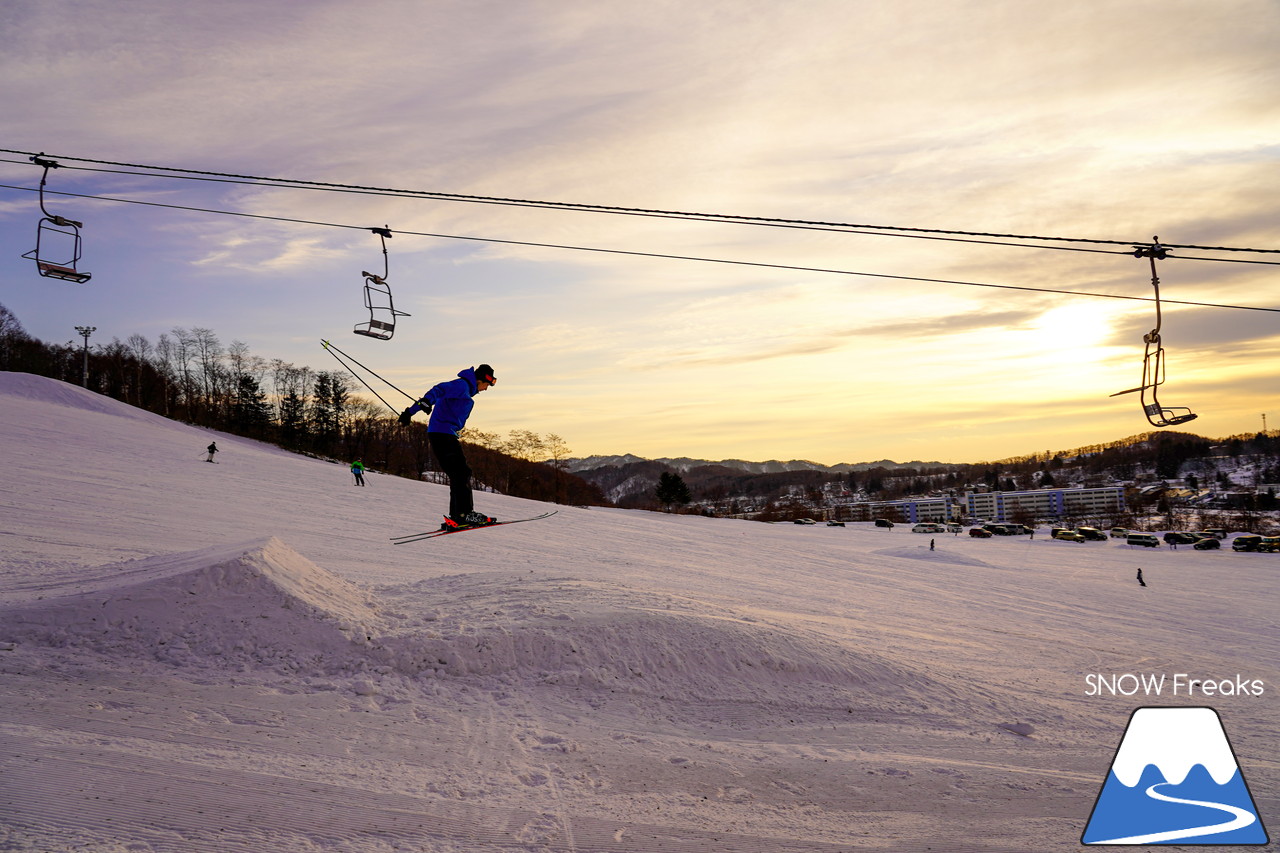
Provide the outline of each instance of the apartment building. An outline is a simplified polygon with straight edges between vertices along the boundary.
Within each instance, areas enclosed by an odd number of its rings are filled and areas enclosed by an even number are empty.
[[[968,516],[994,522],[1011,521],[1015,514],[1028,514],[1037,518],[1059,518],[1071,516],[1085,517],[1116,514],[1125,511],[1124,487],[1111,487],[1064,489],[1045,489],[1029,491],[972,493],[965,494],[965,508]]]
[[[948,496],[925,498],[913,498],[889,501],[860,502],[838,507],[835,517],[839,520],[868,521],[877,518],[886,518],[893,521],[912,524],[920,522],[942,522],[954,519],[958,516],[958,505],[955,498]]]

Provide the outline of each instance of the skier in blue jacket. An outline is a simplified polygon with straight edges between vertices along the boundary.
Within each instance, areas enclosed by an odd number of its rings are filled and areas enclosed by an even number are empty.
[[[418,410],[429,413],[428,440],[434,454],[450,483],[450,508],[443,527],[477,526],[495,523],[496,519],[474,511],[473,496],[470,482],[472,473],[463,452],[458,434],[463,429],[474,406],[474,396],[496,384],[493,368],[487,364],[461,371],[456,379],[437,384],[420,399],[401,413],[399,419],[400,425],[407,425]]]

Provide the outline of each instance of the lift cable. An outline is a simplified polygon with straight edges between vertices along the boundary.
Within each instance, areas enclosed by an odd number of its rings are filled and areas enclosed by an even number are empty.
[[[943,279],[753,261],[704,257],[585,246],[428,232],[396,230],[390,233],[421,237],[539,248],[544,248],[671,260],[691,261],[772,269],[954,285],[1145,302],[1154,302],[1154,298],[1137,296]],[[308,225],[368,231],[368,226],[362,226],[213,209],[190,207],[165,203],[70,193],[58,194],[105,201]],[[1280,313],[1280,308],[1180,300],[1161,299],[1164,304]],[[0,184],[0,188],[33,191],[27,187]],[[1128,244],[1128,250],[1109,254],[1133,255],[1133,244]]]
[[[961,234],[966,232],[914,233],[894,233],[908,229],[894,229],[887,226],[843,226],[836,224],[804,224],[799,220],[735,220],[709,214],[633,210],[626,214],[637,217],[810,231],[919,239],[938,241],[1092,253],[1111,254],[1114,250],[1062,245],[1031,245],[1007,240],[981,239],[974,237],[946,236],[942,234]],[[439,199],[420,191],[348,187],[336,188],[332,186],[243,180],[226,178],[163,174],[85,167],[68,166],[70,170],[144,177],[171,178],[272,188],[335,192],[390,198],[473,201],[477,199]],[[493,198],[482,202],[490,205],[585,212],[579,207]],[[20,163],[23,161],[0,159],[0,163]],[[1067,241],[1072,238],[1042,238]],[[1126,241],[1116,241],[1116,245],[1127,245]],[[1037,239],[1009,236],[1018,239]]]
[[[774,227],[803,226],[825,230],[842,229],[860,229],[879,232],[902,232],[908,235],[942,235],[1124,246],[1128,247],[1142,241],[1021,235],[1006,233],[857,224],[809,220],[694,212],[462,194],[436,191],[399,189],[328,182],[267,177],[64,156],[57,159],[132,169],[144,169],[172,173],[167,175],[151,174],[146,176],[197,179],[222,179],[265,186],[322,189],[333,191],[371,193],[472,203],[513,205],[560,210],[638,216],[655,216],[737,224],[756,224]],[[1280,249],[1259,249],[1236,247],[1217,247],[1188,244],[1165,244],[1166,248],[1232,252],[1267,253],[1280,254]],[[0,148],[0,153],[25,154],[30,152]]]

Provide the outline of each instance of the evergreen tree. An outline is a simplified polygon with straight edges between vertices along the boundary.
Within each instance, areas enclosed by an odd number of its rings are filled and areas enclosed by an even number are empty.
[[[663,472],[660,476],[655,492],[656,499],[669,510],[672,505],[683,505],[688,503],[692,498],[690,490],[680,475],[670,472]]]
[[[304,443],[307,435],[306,402],[295,390],[291,390],[281,399],[279,420],[280,440],[282,445],[294,449],[301,447]]]
[[[336,372],[321,372],[316,375],[313,397],[309,413],[308,426],[314,440],[314,448],[317,452],[326,453],[334,452],[341,437],[349,396],[349,389],[344,375]]]
[[[257,379],[248,374],[240,374],[231,406],[231,423],[240,433],[252,436],[264,435],[271,423],[271,409]]]

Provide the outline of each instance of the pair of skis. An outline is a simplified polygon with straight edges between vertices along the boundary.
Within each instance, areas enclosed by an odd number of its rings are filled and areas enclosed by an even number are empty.
[[[394,537],[391,538],[392,543],[397,545],[413,543],[428,539],[467,531],[483,529],[544,519],[556,514],[559,511],[553,511],[532,517],[494,522],[488,524],[441,528],[434,530]]]

